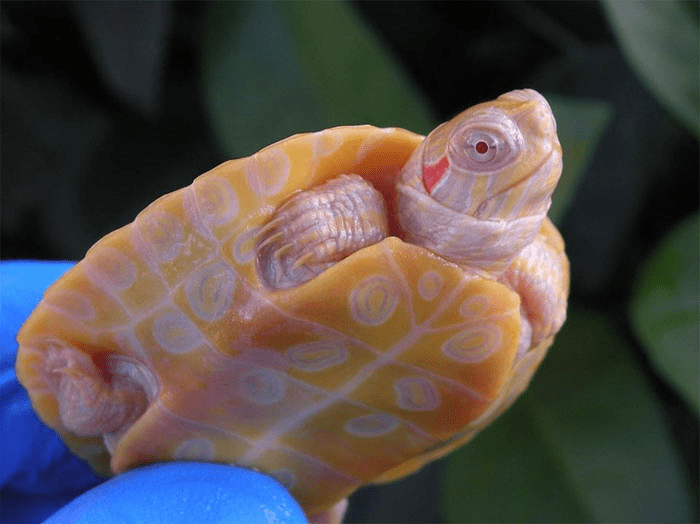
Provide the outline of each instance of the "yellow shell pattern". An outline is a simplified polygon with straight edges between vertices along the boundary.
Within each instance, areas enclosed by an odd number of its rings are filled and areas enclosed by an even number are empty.
[[[42,420],[61,434],[74,451],[104,474],[119,473],[143,463],[177,460],[203,460],[254,467],[281,480],[310,514],[325,510],[365,483],[391,480],[407,474],[463,444],[511,404],[525,388],[553,339],[546,339],[516,363],[521,299],[512,289],[494,279],[472,275],[425,250],[392,236],[352,255],[296,289],[268,292],[257,279],[254,250],[256,235],[278,205],[295,192],[316,185],[341,173],[354,172],[371,181],[385,196],[391,214],[397,175],[423,137],[404,130],[355,126],[290,137],[247,158],[227,162],[197,178],[192,185],[156,200],[131,223],[98,241],[78,264],[47,290],[45,297],[19,333],[18,375]],[[97,362],[118,354],[147,366],[157,381],[147,409],[119,438],[81,438],[66,430],[43,364],[51,347],[77,347]],[[559,235],[547,219],[540,231],[564,253]]]

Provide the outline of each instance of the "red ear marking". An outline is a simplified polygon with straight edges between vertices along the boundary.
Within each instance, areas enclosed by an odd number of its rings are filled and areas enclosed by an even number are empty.
[[[449,166],[449,163],[445,155],[436,164],[428,166],[428,165],[423,166],[423,179],[424,185],[428,193],[430,194],[435,185],[439,182]]]

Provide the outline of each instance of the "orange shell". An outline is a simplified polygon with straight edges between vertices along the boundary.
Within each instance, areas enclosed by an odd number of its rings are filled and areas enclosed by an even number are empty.
[[[358,173],[383,193],[393,217],[394,184],[403,165],[424,137],[403,130],[355,126],[290,137],[247,158],[227,162],[197,178],[192,185],[158,199],[137,216],[134,222],[104,237],[89,250],[84,259],[51,286],[18,335],[17,374],[43,421],[60,433],[72,450],[103,474],[118,473],[144,463],[188,459],[237,464],[260,469],[285,483],[309,514],[325,510],[364,484],[397,479],[460,446],[507,408],[525,388],[552,341],[551,336],[515,363],[520,327],[520,296],[497,280],[471,274],[394,235],[354,254],[295,289],[269,292],[257,280],[254,252],[256,233],[279,204],[292,194],[342,173]],[[47,347],[57,344],[75,347],[98,360],[108,354],[122,354],[149,367],[157,379],[157,393],[142,416],[119,438],[111,458],[101,437],[80,438],[63,427],[54,396],[43,371]],[[546,219],[541,234],[559,238],[555,228]],[[390,231],[401,235],[394,222]]]

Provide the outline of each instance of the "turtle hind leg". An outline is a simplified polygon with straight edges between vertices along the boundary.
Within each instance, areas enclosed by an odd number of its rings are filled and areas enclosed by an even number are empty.
[[[51,347],[47,353],[45,364],[46,378],[58,402],[60,420],[68,431],[82,437],[96,436],[121,431],[135,421],[147,408],[149,396],[141,380],[134,376],[143,374],[138,369],[138,365],[134,365],[131,372],[123,364],[115,367],[112,362],[107,368],[117,369],[116,373],[106,372],[97,367],[90,356],[73,347],[63,345]]]
[[[265,226],[261,229],[256,249],[259,275],[263,283],[270,289],[288,289],[302,284],[354,252],[383,240],[388,235],[387,210],[383,197],[370,183],[357,175],[341,175],[317,187],[297,193],[279,207]]]

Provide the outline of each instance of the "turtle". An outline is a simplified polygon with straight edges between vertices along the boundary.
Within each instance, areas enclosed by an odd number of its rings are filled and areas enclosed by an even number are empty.
[[[565,319],[569,287],[569,265],[561,235],[546,215],[562,169],[562,153],[551,108],[545,98],[533,89],[520,89],[473,106],[433,130],[427,137],[399,128],[345,126],[291,136],[245,158],[230,160],[196,178],[189,186],[160,197],[137,215],[134,221],[97,241],[80,261],[49,287],[18,333],[17,374],[40,418],[100,474],[112,475],[149,463],[184,460],[210,461],[256,469],[284,483],[312,521],[340,522],[349,495],[362,485],[394,481],[461,446],[503,412],[525,390]]]

